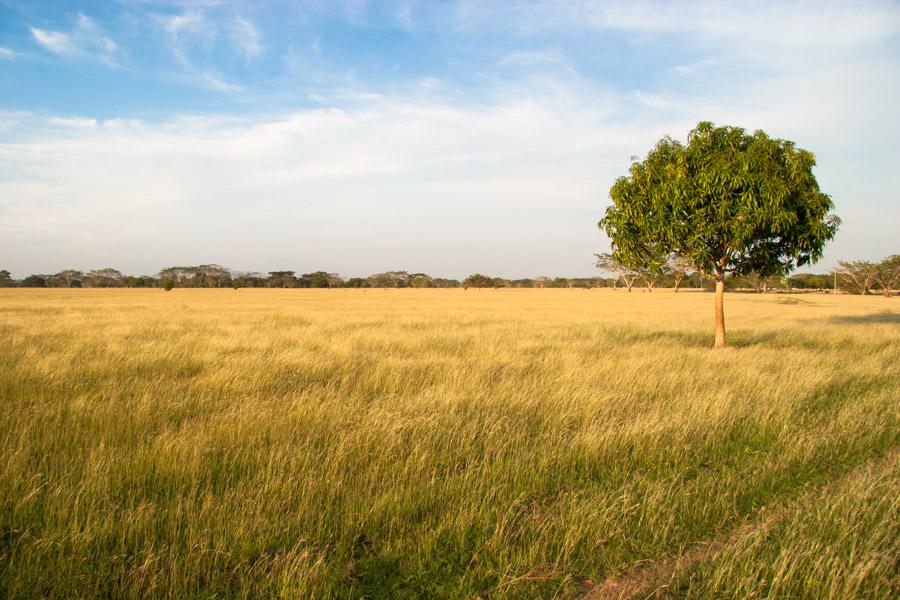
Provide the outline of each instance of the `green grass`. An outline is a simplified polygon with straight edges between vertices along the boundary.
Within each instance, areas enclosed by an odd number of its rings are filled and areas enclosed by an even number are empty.
[[[893,299],[807,295],[802,303],[785,303],[776,296],[728,295],[726,303],[731,349],[711,352],[712,295],[697,293],[555,290],[175,290],[0,290],[0,595],[7,597],[98,597],[489,598],[577,597],[595,592],[597,581],[626,576],[638,565],[671,559],[750,523],[747,536],[729,540],[735,552],[712,555],[664,581],[668,595],[695,597],[821,597],[825,588],[869,598],[897,590],[897,471],[879,467],[900,445],[898,310]],[[777,505],[785,516],[773,525],[762,517]]]

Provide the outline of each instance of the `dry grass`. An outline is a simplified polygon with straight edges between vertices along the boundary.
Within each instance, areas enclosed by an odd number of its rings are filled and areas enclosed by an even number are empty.
[[[772,526],[730,541],[734,549],[673,573],[664,593],[681,597],[814,597],[837,580],[862,597],[897,596],[897,469],[873,468],[899,446],[900,311],[895,298],[806,295],[796,304],[775,296],[729,294],[725,301],[731,349],[712,352],[712,296],[705,293],[590,290],[0,290],[0,595],[8,597],[575,597],[647,561],[670,559],[757,518],[769,506],[790,504],[819,486],[825,491]],[[827,487],[852,472],[853,485]]]

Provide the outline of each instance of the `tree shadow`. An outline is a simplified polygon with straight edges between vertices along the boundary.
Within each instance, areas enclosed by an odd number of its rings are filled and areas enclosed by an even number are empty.
[[[883,312],[866,315],[857,315],[833,316],[828,319],[831,323],[840,324],[900,324],[900,313],[885,311]]]
[[[627,345],[649,342],[655,343],[664,342],[670,342],[685,348],[697,348],[712,349],[714,341],[714,332],[711,327],[709,331],[695,331],[651,330],[641,329],[631,326],[620,326],[605,329],[606,338],[603,343],[611,342]],[[773,345],[777,347],[801,347],[811,349],[817,349],[818,341],[814,339],[809,339],[799,336],[794,332],[774,332],[770,331],[759,333],[744,329],[728,331],[728,347],[735,348],[746,348],[761,345]]]
[[[848,330],[842,339],[836,341],[834,336],[823,336],[811,331],[798,330],[794,328],[762,331],[746,328],[728,330],[727,337],[727,347],[734,349],[741,349],[763,346],[773,349],[801,349],[811,351],[830,350],[838,341],[847,348],[861,342]],[[627,325],[605,327],[603,344],[633,345],[640,343],[671,343],[684,348],[713,348],[714,334],[712,327],[707,331],[653,330]],[[900,313],[885,312],[858,316],[835,316],[824,320],[837,324],[900,324]],[[894,344],[893,340],[870,340],[865,341],[866,347],[887,346]],[[818,319],[804,321],[811,324]]]

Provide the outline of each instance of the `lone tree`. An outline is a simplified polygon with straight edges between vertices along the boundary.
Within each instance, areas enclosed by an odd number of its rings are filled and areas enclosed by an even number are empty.
[[[821,192],[812,170],[815,164],[814,155],[789,141],[774,139],[760,130],[750,134],[740,127],[716,127],[710,122],[701,122],[689,133],[687,145],[664,136],[641,162],[634,161],[627,176],[619,177],[609,192],[613,202],[598,225],[612,240],[613,258],[636,270],[651,264],[661,253],[675,253],[702,274],[716,281],[715,310],[715,348],[726,345],[723,303],[726,273],[740,275],[756,271],[765,275],[781,275],[821,257],[825,242],[833,238],[841,221],[829,212],[834,206],[829,196]]]

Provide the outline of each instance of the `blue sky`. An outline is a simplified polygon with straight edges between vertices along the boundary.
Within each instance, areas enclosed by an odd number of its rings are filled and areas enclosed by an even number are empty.
[[[593,253],[609,247],[595,225],[609,202],[606,192],[634,155],[643,155],[663,134],[683,138],[699,119],[763,130],[816,152],[818,182],[834,199],[845,224],[814,271],[825,271],[839,259],[877,259],[900,250],[900,173],[900,4],[885,2],[412,2],[181,2],[177,1],[27,2],[0,0],[0,264],[15,274],[113,266],[131,273],[152,273],[167,265],[216,262],[242,270],[323,269],[350,276],[397,269],[460,277],[476,271],[506,276],[593,275]]]

